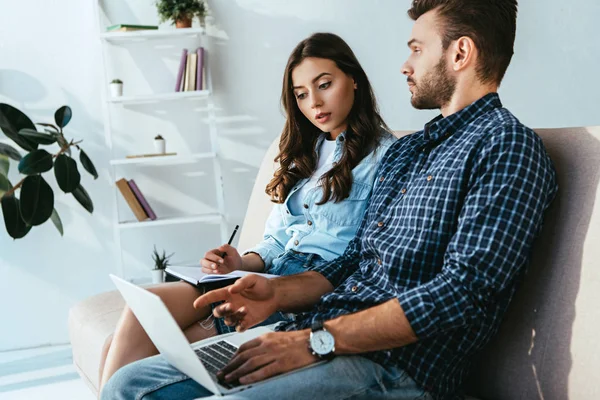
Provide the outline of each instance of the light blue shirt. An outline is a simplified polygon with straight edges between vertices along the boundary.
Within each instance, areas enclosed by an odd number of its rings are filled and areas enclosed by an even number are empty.
[[[283,204],[275,204],[266,223],[263,240],[252,248],[248,249],[243,253],[254,252],[260,255],[265,264],[265,269],[270,268],[273,260],[290,249],[298,252],[318,254],[327,261],[333,260],[342,254],[350,241],[355,235],[367,206],[370,197],[378,167],[383,156],[396,139],[392,134],[385,132],[381,139],[379,147],[369,154],[352,170],[353,181],[349,196],[340,202],[329,201],[322,205],[315,205],[322,199],[323,193],[321,186],[314,187],[304,195],[302,213],[298,215],[292,215],[289,206],[290,197],[308,182],[308,178],[300,180],[291,190]],[[340,159],[345,142],[345,132],[336,137],[336,144],[333,154],[333,163]],[[326,134],[322,134],[315,145],[318,150]]]

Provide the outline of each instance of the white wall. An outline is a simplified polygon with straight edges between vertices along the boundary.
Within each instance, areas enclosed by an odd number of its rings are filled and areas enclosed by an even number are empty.
[[[102,80],[101,51],[92,8],[97,1],[56,0],[52,2],[39,0],[19,2],[0,0],[0,100],[20,108],[36,121],[50,121],[55,109],[64,104],[72,106],[74,117],[66,132],[84,140],[84,147],[98,167],[100,177],[96,182],[85,176],[84,184],[96,204],[94,215],[90,216],[68,196],[57,195],[57,206],[65,226],[65,236],[60,238],[52,225],[35,228],[24,240],[14,241],[0,228],[0,350],[67,342],[66,320],[69,307],[80,299],[112,288],[106,274],[115,271],[117,256],[112,232],[113,202],[108,162],[110,156],[104,141],[101,94],[105,87]],[[215,24],[207,43],[220,117],[219,132],[225,160],[224,170],[227,205],[232,223],[241,223],[258,164],[267,146],[280,131],[283,120],[279,106],[282,72],[289,54],[297,42],[316,31],[330,31],[341,35],[355,51],[372,82],[388,124],[395,129],[418,129],[435,113],[414,111],[410,106],[407,88],[399,69],[407,54],[405,43],[412,26],[405,13],[410,1],[384,0],[306,0],[299,2],[272,0],[210,0]],[[533,127],[549,127],[599,124],[600,87],[596,66],[600,65],[600,43],[595,23],[600,19],[600,4],[593,0],[529,0],[521,2],[515,57],[501,89],[502,101],[524,122]],[[176,237],[160,238],[160,233],[139,233],[126,238],[131,249],[126,255],[133,262],[136,275],[145,272],[148,250],[155,243],[168,249],[178,243],[186,245],[189,254],[200,255],[216,242],[215,235],[186,228]],[[138,63],[134,65],[152,88],[170,84],[177,55],[173,52],[158,64]],[[131,23],[156,23],[151,0],[120,1],[105,0]],[[182,199],[192,204],[201,199]],[[162,201],[161,206],[170,207],[169,201]],[[145,1],[147,9],[137,11]]]

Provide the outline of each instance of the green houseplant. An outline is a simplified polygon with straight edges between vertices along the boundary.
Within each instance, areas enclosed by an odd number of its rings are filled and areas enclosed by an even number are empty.
[[[54,207],[54,192],[41,174],[54,170],[54,175],[60,189],[64,192],[70,194],[89,212],[93,213],[93,202],[81,183],[81,178],[76,161],[71,155],[71,148],[75,147],[79,152],[79,160],[84,169],[96,179],[98,175],[93,163],[80,146],[81,141],[67,141],[62,130],[72,118],[72,112],[69,106],[62,106],[54,114],[55,124],[45,123],[38,123],[45,131],[40,133],[33,122],[22,112],[16,108],[4,103],[0,103],[0,128],[6,137],[27,153],[23,157],[19,151],[7,143],[0,143],[0,196],[2,212],[6,229],[9,235],[15,239],[23,238],[34,226],[40,225],[50,219],[62,236],[63,226],[58,213]],[[18,162],[18,170],[24,177],[14,185],[9,181],[10,160]],[[59,145],[59,149],[54,155],[39,146]]]
[[[110,86],[111,96],[114,97],[119,97],[123,95],[123,82],[119,79],[114,79],[110,82]]]
[[[164,271],[167,267],[170,259],[174,253],[167,256],[165,251],[163,250],[162,255],[156,248],[154,245],[154,249],[152,254],[152,258],[154,262],[154,266],[152,270],[152,283],[160,283],[164,281]]]
[[[207,14],[207,7],[204,0],[158,0],[156,3],[158,14],[160,18],[160,22],[163,22],[171,20],[173,24],[175,24],[177,28],[182,28],[191,27],[193,18],[197,16],[200,20],[200,24],[204,27],[204,19]]]

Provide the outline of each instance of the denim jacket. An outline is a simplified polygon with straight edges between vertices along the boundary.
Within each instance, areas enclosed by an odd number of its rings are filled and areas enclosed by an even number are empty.
[[[283,204],[275,204],[266,222],[263,240],[252,248],[246,250],[244,254],[254,252],[261,256],[265,264],[265,271],[270,268],[273,260],[291,249],[297,252],[318,254],[327,261],[333,260],[342,254],[350,241],[354,237],[363,217],[370,197],[378,167],[383,156],[396,139],[392,134],[385,132],[382,136],[379,147],[368,155],[352,170],[353,181],[349,196],[340,202],[329,201],[321,205],[316,205],[322,198],[323,192],[320,185],[308,191],[303,200],[304,206],[302,215],[292,216],[288,206],[289,197],[305,185],[310,179],[302,179],[293,187]],[[337,137],[332,162],[336,162],[340,159],[345,141],[345,132]],[[324,133],[317,139],[316,148],[320,148],[321,143],[326,138]]]

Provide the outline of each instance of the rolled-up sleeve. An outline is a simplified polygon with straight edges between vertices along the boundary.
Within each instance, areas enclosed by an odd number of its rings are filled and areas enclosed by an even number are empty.
[[[245,250],[243,254],[254,252],[260,256],[265,264],[265,269],[271,267],[273,260],[283,253],[284,253],[287,242],[290,240],[290,236],[286,232],[286,228],[279,209],[280,206],[276,204],[273,208],[266,222],[263,240],[251,248]]]
[[[544,212],[556,194],[557,188],[554,170],[538,137],[532,132],[522,127],[506,127],[490,136],[476,157],[469,182],[469,188],[458,222],[458,227],[447,248],[441,272],[431,281],[399,293],[397,297],[411,326],[418,337],[422,339],[475,322],[486,314],[489,305],[514,281],[527,265],[533,241],[541,228]]]

